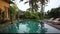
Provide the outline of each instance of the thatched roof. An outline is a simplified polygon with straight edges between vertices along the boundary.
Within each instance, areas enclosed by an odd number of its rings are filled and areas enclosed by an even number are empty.
[[[15,4],[10,0],[2,0],[10,4]]]

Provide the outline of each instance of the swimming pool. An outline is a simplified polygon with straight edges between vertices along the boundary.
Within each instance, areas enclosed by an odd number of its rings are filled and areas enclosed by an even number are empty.
[[[9,33],[60,33],[60,30],[57,29],[53,27],[48,25],[49,24],[42,23],[36,20],[22,20],[20,21],[15,24],[1,30],[3,31],[0,32]]]

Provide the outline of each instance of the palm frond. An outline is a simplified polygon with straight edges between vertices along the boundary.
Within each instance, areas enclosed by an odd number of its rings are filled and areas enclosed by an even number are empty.
[[[28,3],[28,1],[24,3],[24,4]]]

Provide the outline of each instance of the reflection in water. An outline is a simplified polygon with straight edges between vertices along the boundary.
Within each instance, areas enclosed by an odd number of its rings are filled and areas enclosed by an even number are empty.
[[[43,22],[41,25],[38,21],[32,20],[23,20],[19,22],[14,25],[9,27],[8,30],[8,32],[13,33],[45,33],[45,28]]]
[[[44,27],[44,23],[42,21],[41,23],[41,33],[45,33]]]
[[[11,33],[17,33],[17,29],[15,24],[14,26],[10,26],[8,29],[8,32]]]
[[[16,24],[16,25],[19,30],[19,23]]]
[[[27,24],[22,24],[22,22],[19,26],[19,28],[18,33],[22,33],[29,32],[29,27],[28,29]]]
[[[45,33],[45,29],[43,23],[41,24],[38,23],[38,21],[26,20],[22,20],[24,21],[19,21],[21,22],[17,23],[18,30],[19,28],[18,33]]]

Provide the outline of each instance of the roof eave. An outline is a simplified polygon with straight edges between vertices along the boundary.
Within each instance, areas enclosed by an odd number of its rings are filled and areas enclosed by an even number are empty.
[[[10,0],[2,0],[10,4],[15,4]]]

